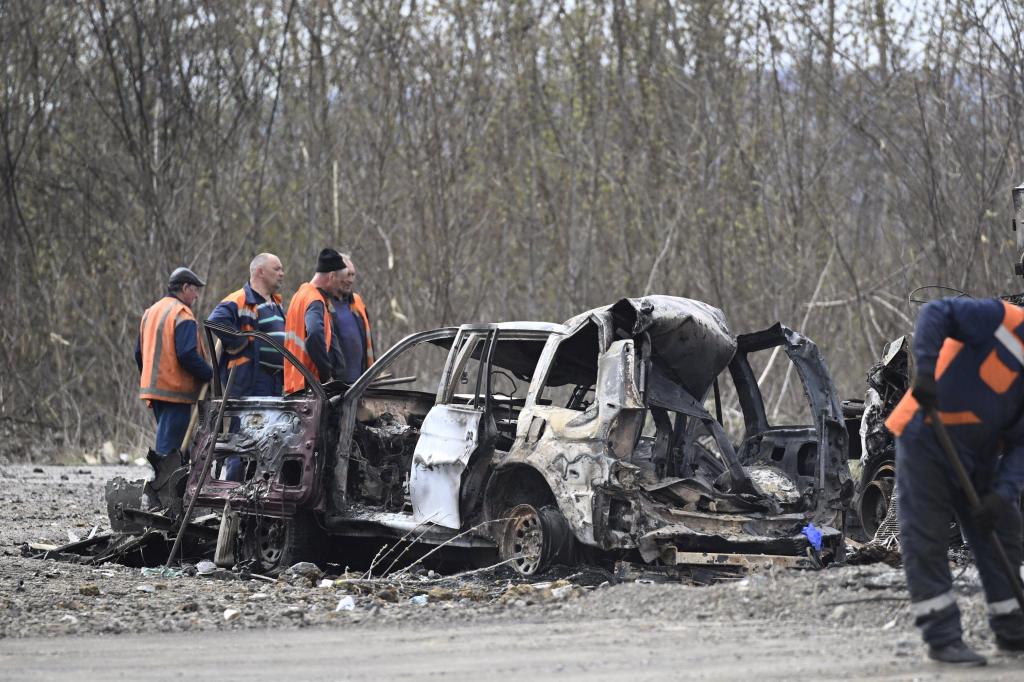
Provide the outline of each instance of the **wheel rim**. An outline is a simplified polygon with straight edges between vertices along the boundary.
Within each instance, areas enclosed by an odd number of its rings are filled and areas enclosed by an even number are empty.
[[[894,487],[894,479],[895,473],[890,466],[884,466],[876,473],[874,478],[865,488],[861,498],[860,509],[861,522],[866,534],[873,537],[887,516],[889,505]]]
[[[258,558],[265,567],[273,567],[280,561],[283,551],[285,532],[284,522],[277,519],[263,519],[257,526],[255,537]]]
[[[538,511],[530,505],[520,505],[511,511],[504,539],[504,551],[514,569],[522,575],[534,575],[540,567],[544,548],[544,532]]]

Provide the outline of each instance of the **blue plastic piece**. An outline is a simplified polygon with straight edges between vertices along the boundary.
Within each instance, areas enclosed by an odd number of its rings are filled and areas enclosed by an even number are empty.
[[[809,522],[802,530],[802,534],[806,536],[809,542],[816,551],[820,551],[822,547],[822,539],[823,535],[821,531]]]

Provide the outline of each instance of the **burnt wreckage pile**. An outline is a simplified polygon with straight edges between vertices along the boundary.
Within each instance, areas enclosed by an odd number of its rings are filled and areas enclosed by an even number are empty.
[[[563,324],[516,322],[443,328],[412,334],[391,348],[352,385],[320,384],[307,375],[308,390],[280,398],[227,398],[216,377],[210,397],[198,403],[199,424],[189,460],[164,462],[150,483],[116,479],[108,484],[108,509],[115,534],[59,551],[82,553],[85,561],[121,560],[138,564],[163,560],[192,503],[197,510],[186,526],[185,556],[214,556],[216,563],[273,575],[298,561],[347,560],[356,545],[407,542],[429,554],[437,549],[489,552],[523,576],[535,575],[553,564],[628,561],[682,570],[692,567],[817,566],[844,558],[843,519],[854,490],[847,467],[848,435],[837,395],[816,345],[783,325],[733,337],[720,310],[698,301],[663,296],[628,299],[577,315]],[[750,358],[760,352],[789,360],[806,396],[806,424],[770,424]],[[226,458],[240,457],[246,474],[240,483],[221,479]],[[288,362],[299,363],[269,336],[245,332],[279,348]]]
[[[851,449],[851,469],[857,482],[853,506],[865,537],[882,544],[893,545],[898,540],[897,505],[895,486],[895,439],[883,423],[909,388],[911,336],[900,336],[886,345],[881,358],[867,373],[867,386],[864,401],[850,401],[844,404],[844,410],[859,434],[859,447]]]

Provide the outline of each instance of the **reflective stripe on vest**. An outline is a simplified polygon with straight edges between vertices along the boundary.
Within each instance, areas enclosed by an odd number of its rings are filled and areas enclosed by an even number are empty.
[[[998,341],[1015,357],[1019,364],[1024,365],[1024,347],[1021,342],[1013,332],[1006,327],[1004,322],[996,331],[995,335]]]
[[[318,380],[322,380],[315,364],[307,351],[305,341],[306,336],[305,315],[309,306],[316,301],[320,301],[324,308],[325,347],[329,355],[332,337],[330,309],[325,298],[318,288],[307,281],[301,285],[291,300],[286,317],[285,348],[295,356]],[[303,390],[305,386],[305,379],[301,372],[286,360],[284,368],[284,390],[285,394]]]
[[[1018,367],[1024,366],[1024,345],[1021,340],[1013,330],[1019,327],[1024,321],[1024,312],[1018,307],[1003,301],[1004,311],[1004,317],[1000,325],[995,331],[994,335],[999,344],[1016,360]],[[994,347],[979,368],[979,374],[986,385],[998,394],[1006,393],[1021,373],[1006,365]]]
[[[287,349],[291,350],[289,343],[299,348],[302,353],[306,353],[305,340],[296,335],[294,332],[286,332],[284,340]]]
[[[157,400],[180,403],[194,403],[198,397],[200,382],[183,368],[178,361],[174,343],[175,328],[180,321],[195,319],[190,309],[176,297],[165,297],[153,305],[144,313],[140,326],[140,344],[143,360],[143,369],[140,379],[139,398],[146,400]]]

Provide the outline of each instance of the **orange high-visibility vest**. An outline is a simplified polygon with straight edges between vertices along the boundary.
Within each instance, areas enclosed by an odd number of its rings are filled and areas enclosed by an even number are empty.
[[[329,355],[332,339],[331,310],[325,297],[317,287],[307,281],[301,285],[290,302],[286,318],[285,348],[293,354],[318,380],[323,381],[314,362],[306,350],[306,336],[305,315],[309,305],[316,301],[320,301],[324,308],[325,348]],[[287,359],[284,364],[284,393],[290,393],[303,390],[305,386],[305,380],[301,372]]]
[[[364,302],[361,296],[357,293],[352,293],[353,300],[350,307],[354,313],[361,317],[365,331],[365,339],[366,345],[365,350],[366,362],[367,368],[375,362],[371,333],[370,323]]]
[[[221,302],[233,302],[237,305],[240,332],[252,331],[256,328],[252,320],[256,318],[255,309],[246,305],[245,288],[236,291],[225,297]],[[229,369],[246,364],[251,359],[240,352],[251,342],[252,338],[231,339],[237,346],[226,349],[228,354],[238,354],[235,358],[227,358],[227,368]]]
[[[144,312],[140,326],[140,343],[143,365],[140,381],[139,397],[144,400],[156,400],[178,403],[194,403],[198,398],[201,382],[182,367],[178,361],[174,338],[176,325],[195,318],[190,308],[172,295],[161,299]],[[197,337],[197,347],[202,347]]]
[[[259,329],[259,315],[258,306],[247,304],[245,287],[243,287],[222,299],[222,303],[232,302],[236,304],[239,327],[240,332],[254,331]],[[249,355],[240,354],[243,349],[255,340],[250,337],[244,337],[237,341],[238,345],[226,351],[231,354],[236,354],[235,358],[228,358],[226,365],[228,369],[248,363],[250,359]],[[280,294],[272,294],[270,301],[280,305],[282,300]]]
[[[984,360],[967,353],[962,353],[966,348],[964,343],[951,338],[945,339],[938,355],[934,373],[935,380],[940,382],[947,373],[952,372],[953,383],[963,408],[975,408],[953,411],[938,411],[940,421],[948,425],[982,424],[983,420],[975,411],[976,406],[990,404],[991,398],[1005,394],[1020,375],[1018,367],[1024,364],[1024,340],[1021,335],[1024,330],[1024,309],[1003,301],[1003,318],[987,345],[982,347]],[[915,416],[920,406],[909,389],[886,420],[886,427],[897,436],[901,436],[906,427]],[[1018,361],[1014,367],[1007,366],[999,356],[996,348],[1001,346]]]

